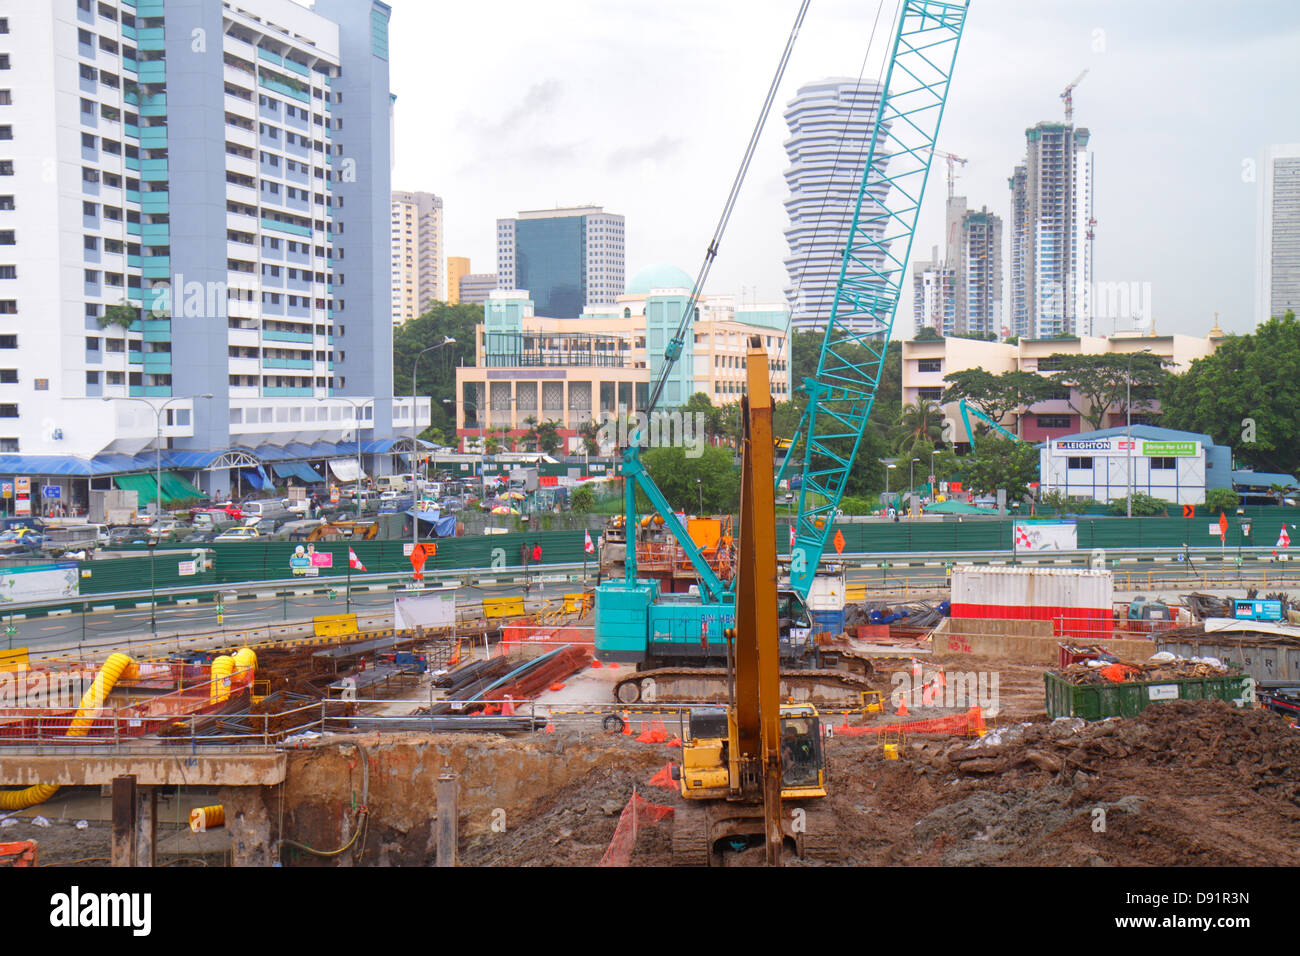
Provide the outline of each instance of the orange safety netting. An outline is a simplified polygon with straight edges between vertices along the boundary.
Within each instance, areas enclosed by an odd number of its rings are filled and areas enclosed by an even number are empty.
[[[665,743],[668,739],[667,731],[661,719],[656,718],[648,724],[642,721],[640,734],[636,738],[637,742],[646,743]]]
[[[648,781],[648,785],[661,787],[671,790],[679,790],[678,783],[673,778],[672,774],[673,764],[669,762],[652,776],[652,778]]]
[[[833,729],[836,735],[854,736],[895,732],[903,732],[909,734],[934,734],[980,736],[986,731],[982,708],[975,706],[965,713],[937,718],[909,721],[876,726],[852,727],[846,723]]]
[[[37,867],[38,844],[34,841],[18,841],[20,842],[0,843],[0,866],[27,867]]]
[[[673,815],[674,811],[672,807],[649,803],[634,791],[621,814],[612,840],[600,862],[599,866],[627,866],[635,846],[637,832],[640,827],[657,824],[664,819]]]

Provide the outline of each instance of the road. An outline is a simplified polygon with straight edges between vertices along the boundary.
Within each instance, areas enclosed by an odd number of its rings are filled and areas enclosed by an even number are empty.
[[[1114,568],[1116,592],[1163,591],[1183,592],[1241,581],[1246,586],[1263,571],[1270,575],[1268,589],[1300,587],[1300,562],[1275,564],[1251,561],[1238,568],[1231,552],[1225,559],[1196,556],[1190,568],[1173,553],[1154,553],[1122,557]],[[947,588],[947,564],[970,560],[1010,565],[1011,557],[953,553],[944,561],[903,554],[847,558],[846,584],[855,590],[849,598],[859,600],[855,589],[862,588],[862,598],[930,596]],[[16,633],[0,639],[0,647],[29,647],[38,652],[41,647],[120,636],[128,646],[132,638],[143,640],[154,633],[149,607],[128,610],[68,613],[13,622]],[[348,611],[375,613],[391,609],[394,593],[379,584],[374,591],[355,588],[349,603],[340,588],[336,598],[321,594],[253,598],[227,601],[221,627],[231,630]],[[195,602],[158,606],[156,630],[163,633],[216,631],[218,624],[213,602]],[[521,584],[462,586],[458,592],[458,606],[478,604],[485,596],[511,596],[524,594]],[[1087,567],[1091,556],[1083,553],[1064,557],[1018,557],[1018,563],[1032,566]],[[577,584],[556,582],[531,585],[529,597],[556,597],[580,589]]]

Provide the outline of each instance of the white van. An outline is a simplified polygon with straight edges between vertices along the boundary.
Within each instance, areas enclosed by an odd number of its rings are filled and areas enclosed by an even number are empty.
[[[259,499],[243,502],[239,507],[245,519],[254,517],[264,519],[284,518],[290,514],[288,509],[280,499]]]
[[[410,490],[412,483],[412,477],[407,474],[392,474],[376,477],[375,486],[379,492],[391,491],[404,493]]]

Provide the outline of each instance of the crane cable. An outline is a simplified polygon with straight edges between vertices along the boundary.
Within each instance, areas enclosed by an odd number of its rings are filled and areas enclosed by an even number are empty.
[[[824,221],[826,208],[830,193],[829,187],[822,197],[813,229],[813,234],[809,242],[804,258],[801,274],[806,271],[811,260],[813,250]],[[886,0],[880,0],[857,79],[857,87],[861,87],[871,55],[880,19]],[[844,141],[853,118],[853,110],[851,106],[845,118],[841,134],[836,143],[835,157],[832,162],[830,177],[833,180],[840,163],[840,158]],[[780,361],[795,331],[792,322],[791,332],[782,341],[776,357]],[[887,91],[882,88],[880,92],[880,101],[881,109],[877,110],[877,122],[873,126],[873,138],[883,109],[884,101]],[[882,85],[888,56],[882,59],[876,82],[877,87]],[[897,20],[901,6],[901,0],[897,0],[891,23]],[[791,377],[794,368],[790,367],[786,378],[793,392],[795,385]],[[790,359],[792,364],[793,356],[793,349],[792,344]],[[862,160],[865,168],[866,157]],[[793,445],[789,452],[794,452]],[[849,235],[848,242],[853,238]]]
[[[809,5],[810,0],[802,0],[798,12],[757,120],[752,131],[743,159],[731,186],[727,199],[671,342],[677,345],[677,352],[664,366],[649,397],[645,413],[648,417],[655,410],[679,354],[688,322],[692,319],[696,305],[717,254],[721,240],[733,212],[740,190],[752,161],[760,137],[771,109]]]

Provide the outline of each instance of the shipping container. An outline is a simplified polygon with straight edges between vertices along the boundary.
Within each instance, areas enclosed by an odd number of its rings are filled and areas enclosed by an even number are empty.
[[[1153,703],[1169,700],[1194,700],[1219,699],[1232,702],[1240,700],[1246,695],[1249,678],[1245,675],[1154,681],[1075,685],[1048,671],[1044,674],[1046,709],[1049,718],[1078,717],[1088,720],[1134,716]]]
[[[952,570],[951,615],[954,619],[1048,620],[1053,622],[1053,633],[1057,636],[1077,635],[1104,638],[1113,632],[1113,574],[1107,570],[1006,566],[982,566],[960,565]]]

